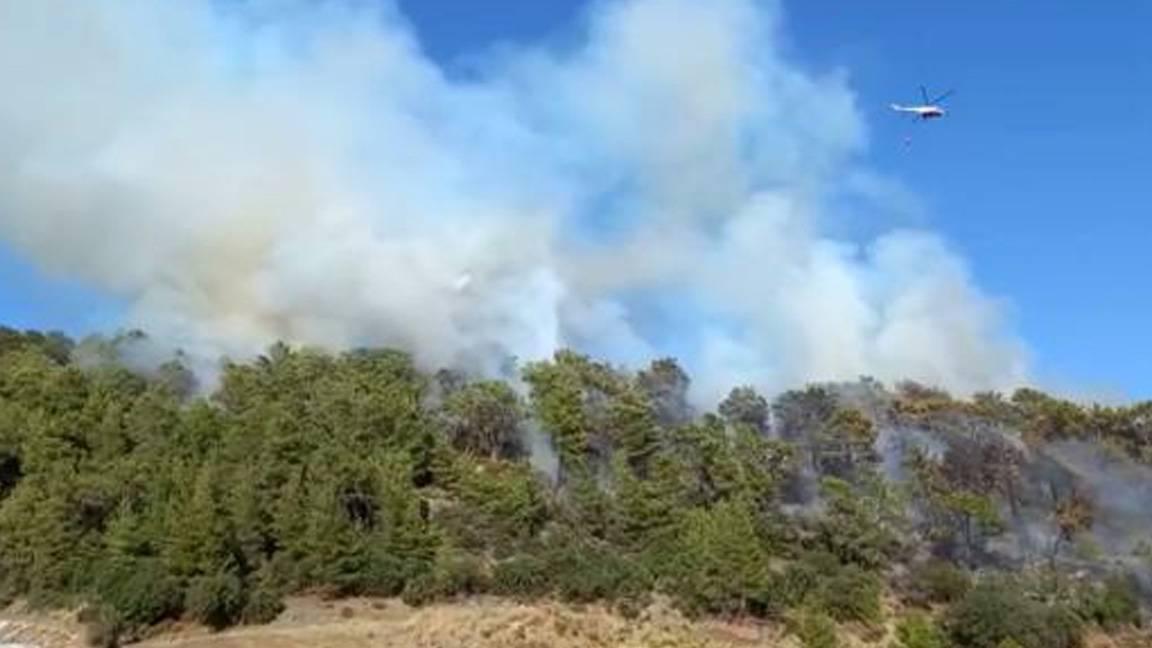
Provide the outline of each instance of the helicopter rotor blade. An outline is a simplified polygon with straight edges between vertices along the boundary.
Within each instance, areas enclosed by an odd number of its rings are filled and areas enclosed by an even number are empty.
[[[924,104],[926,105],[931,103],[929,100],[927,91],[925,87],[921,85],[920,87]]]
[[[941,102],[945,99],[951,96],[955,91],[953,90],[949,90],[935,99],[929,103],[936,104]]]

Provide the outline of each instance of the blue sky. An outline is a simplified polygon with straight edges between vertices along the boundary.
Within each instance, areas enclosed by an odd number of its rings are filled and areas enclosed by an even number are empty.
[[[871,155],[879,168],[900,178],[926,202],[929,224],[953,242],[968,259],[980,286],[1013,302],[1019,328],[1034,351],[1039,370],[1056,380],[1125,391],[1132,398],[1152,398],[1152,347],[1147,343],[1152,324],[1152,297],[1143,278],[1152,274],[1152,259],[1145,251],[1152,237],[1152,120],[1144,107],[1152,97],[1152,61],[1144,27],[1152,23],[1152,3],[1129,0],[1107,3],[1056,2],[944,3],[883,2],[861,3],[808,0],[788,4],[794,47],[813,65],[847,65],[874,132]],[[884,112],[887,100],[914,100],[919,83],[958,91],[947,103],[954,112],[946,119],[915,130],[910,151],[898,146],[908,128]]]
[[[795,59],[814,69],[845,68],[872,131],[868,164],[907,185],[926,205],[923,224],[943,234],[969,262],[980,286],[1012,303],[1016,326],[1032,349],[1040,376],[1066,385],[1124,391],[1129,398],[1152,398],[1152,346],[1144,343],[1152,325],[1152,300],[1143,285],[1152,268],[1146,251],[1152,238],[1152,121],[1145,106],[1152,97],[1152,61],[1143,31],[1152,21],[1152,3],[1131,0],[1097,4],[1072,1],[997,3],[848,2],[827,0],[785,0],[787,29]],[[401,0],[430,54],[443,62],[497,40],[534,40],[563,31],[580,12],[581,0],[525,2],[518,0]],[[118,305],[79,286],[47,279],[7,250],[0,248],[0,322],[23,327],[59,328],[74,334],[115,326]],[[956,88],[948,119],[913,127],[885,109],[889,102],[915,100],[921,83],[940,90]],[[902,144],[907,132],[914,136],[910,149]]]

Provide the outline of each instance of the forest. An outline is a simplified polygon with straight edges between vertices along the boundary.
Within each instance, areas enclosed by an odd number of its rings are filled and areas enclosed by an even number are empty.
[[[567,349],[518,368],[514,379],[498,380],[447,370],[423,372],[401,350],[369,348],[338,352],[276,344],[251,361],[225,361],[209,390],[178,356],[160,364],[134,362],[131,350],[148,336],[139,332],[74,340],[62,334],[0,328],[0,603],[23,600],[45,607],[81,606],[94,644],[112,646],[134,641],[173,619],[191,619],[217,629],[275,619],[289,595],[400,597],[411,606],[478,595],[610,605],[622,615],[634,615],[659,596],[689,615],[783,623],[808,648],[832,648],[840,625],[879,630],[898,607],[897,636],[901,648],[1074,648],[1092,631],[1114,632],[1146,624],[1152,595],[1152,404],[1082,404],[1029,389],[959,398],[935,387],[908,382],[886,385],[868,377],[847,383],[802,385],[771,397],[737,384],[714,411],[696,411],[688,401],[690,378],[675,359],[659,358],[632,372]]]

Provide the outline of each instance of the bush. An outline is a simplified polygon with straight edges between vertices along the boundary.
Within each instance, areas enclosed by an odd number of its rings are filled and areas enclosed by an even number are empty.
[[[249,591],[241,616],[242,622],[246,624],[262,624],[269,623],[277,618],[283,611],[285,607],[279,592],[269,586],[261,584],[254,587]]]
[[[1107,630],[1113,630],[1126,626],[1137,626],[1141,624],[1140,605],[1137,591],[1134,585],[1128,580],[1117,576],[1107,579],[1101,586],[1093,588],[1083,595],[1078,604],[1078,610],[1082,618]]]
[[[459,551],[447,551],[440,554],[431,571],[420,574],[408,582],[401,597],[408,605],[417,606],[426,604],[434,600],[460,595],[471,595],[486,592],[491,586],[482,562],[475,557]]]
[[[434,573],[440,594],[444,596],[465,595],[472,595],[484,593],[490,589],[490,579],[481,560],[471,555],[461,552],[452,552],[441,556],[434,568]]]
[[[182,610],[183,594],[178,582],[168,574],[162,563],[157,559],[110,560],[96,579],[96,592],[99,599],[106,607],[104,619],[117,627],[128,629],[151,625],[165,619],[179,616]]]
[[[1070,607],[1063,605],[1055,605],[1045,609],[1043,617],[1043,630],[1039,636],[1042,648],[1080,648],[1084,642],[1084,622]]]
[[[819,596],[822,584],[839,570],[839,563],[835,556],[825,552],[812,552],[804,555],[798,560],[789,564],[782,573],[771,578],[771,582],[768,587],[770,597],[776,605],[785,608],[797,608]]]
[[[1013,640],[1023,648],[1078,648],[1082,643],[1083,628],[1079,618],[1069,609],[1062,606],[1048,606],[1028,598],[1019,587],[1009,582],[997,579],[979,584],[946,613],[945,627],[949,636],[958,648],[998,648],[1005,640]]]
[[[883,610],[881,600],[884,584],[880,577],[855,564],[843,565],[831,554],[821,551],[805,554],[799,560],[788,565],[784,571],[771,577],[762,596],[756,601],[769,616],[786,609],[806,607],[820,611],[841,622],[855,621],[871,624],[883,622]]]
[[[910,575],[910,585],[915,603],[938,603],[949,604],[961,599],[972,587],[971,577],[968,572],[947,561],[935,560],[915,566]]]
[[[804,611],[799,614],[797,618],[792,621],[792,631],[796,634],[804,648],[839,648],[840,644],[837,625],[828,615],[820,612]]]
[[[549,553],[547,559],[548,569],[560,598],[568,602],[587,603],[602,600],[613,601],[622,598],[638,596],[652,589],[652,577],[638,560],[632,560],[609,549],[581,543],[562,545]]]
[[[546,594],[550,588],[550,573],[545,562],[532,556],[517,556],[496,565],[493,572],[492,587],[494,593],[504,596],[523,598],[532,598]]]
[[[600,600],[613,598],[621,575],[615,569],[616,565],[593,561],[588,561],[581,564],[567,563],[556,573],[556,578],[559,596],[565,601],[579,603],[589,603]]]
[[[897,648],[947,648],[948,644],[946,635],[928,616],[921,613],[914,613],[900,620],[896,627]]]
[[[401,595],[401,600],[406,604],[413,607],[420,607],[434,601],[439,595],[438,585],[435,576],[431,573],[424,573],[408,581]]]
[[[382,542],[367,551],[367,565],[363,570],[355,571],[343,578],[337,579],[333,578],[328,581],[340,585],[339,594],[389,597],[398,595],[405,589],[407,581],[414,577],[418,569],[416,565],[389,552]]]
[[[867,623],[878,623],[882,621],[883,615],[881,604],[882,584],[879,578],[857,566],[852,565],[841,568],[836,574],[822,582],[818,596],[820,608],[834,619],[841,622],[856,621]]]
[[[238,621],[244,609],[245,599],[244,586],[240,579],[231,573],[220,573],[193,579],[188,590],[186,608],[194,619],[217,630],[233,625]]]

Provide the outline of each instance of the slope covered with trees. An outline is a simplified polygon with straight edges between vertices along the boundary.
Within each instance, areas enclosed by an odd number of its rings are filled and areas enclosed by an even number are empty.
[[[809,646],[835,646],[835,623],[879,629],[899,601],[896,640],[907,648],[938,646],[1052,648],[1078,646],[1087,627],[1112,629],[1141,624],[1152,588],[1152,498],[1152,405],[1084,406],[1030,390],[961,399],[912,383],[887,387],[867,378],[851,384],[805,386],[770,398],[740,385],[712,412],[693,411],[686,398],[691,378],[670,358],[632,374],[569,350],[523,367],[517,383],[478,379],[447,371],[425,375],[400,351],[370,348],[337,354],[277,345],[252,362],[224,364],[217,388],[205,395],[179,359],[141,370],[126,359],[140,334],[73,341],[61,335],[1,329],[0,334],[0,599],[25,598],[48,606],[87,604],[87,616],[105,643],[129,639],[170,618],[191,618],[216,627],[269,621],[280,612],[284,595],[307,591],[339,596],[400,596],[414,604],[474,594],[607,602],[632,615],[653,595],[666,596],[688,614],[763,618],[784,622]]]

